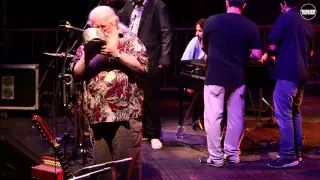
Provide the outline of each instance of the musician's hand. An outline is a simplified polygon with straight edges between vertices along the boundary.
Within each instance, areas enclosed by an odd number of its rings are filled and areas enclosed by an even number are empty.
[[[167,68],[168,66],[169,65],[164,65],[160,64],[159,63],[158,68]]]
[[[105,45],[103,46],[102,46],[101,50],[101,54],[108,55],[112,55],[110,56],[116,57],[118,55],[119,51],[117,47],[118,46]]]
[[[187,94],[192,94],[196,91],[191,89],[186,89]]]
[[[106,40],[106,45],[102,46],[101,50],[101,54],[111,55],[111,56],[115,57],[117,56],[119,52],[118,45],[118,36],[108,36],[108,38]]]
[[[271,56],[270,58],[271,60],[275,61],[275,56]]]
[[[268,56],[267,52],[266,54],[265,52],[260,59],[259,58],[258,62],[262,63],[267,60]]]

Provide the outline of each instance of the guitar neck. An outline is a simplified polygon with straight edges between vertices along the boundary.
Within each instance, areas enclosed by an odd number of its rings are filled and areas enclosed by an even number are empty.
[[[58,145],[54,147],[58,157],[60,163],[64,173],[64,176],[68,179],[74,178],[73,177],[73,175],[68,165],[67,161],[66,161],[61,148],[60,145]]]

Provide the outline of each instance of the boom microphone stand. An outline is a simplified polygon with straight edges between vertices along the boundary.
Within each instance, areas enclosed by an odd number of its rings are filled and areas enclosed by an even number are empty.
[[[57,122],[56,109],[56,81],[54,80],[52,84],[52,95],[53,95],[51,104],[52,122],[52,131],[55,136],[56,134],[55,122]],[[54,76],[56,77],[58,73],[58,69],[57,69],[59,65],[58,61],[58,57],[54,58],[56,59],[51,60],[40,82],[38,87],[36,87],[40,90],[43,84],[47,77],[47,76],[51,69],[55,69],[55,74]],[[56,51],[56,55],[59,52],[62,46],[66,40],[66,35],[59,45]],[[40,100],[41,102],[41,98],[40,96]],[[55,62],[55,66],[54,64]]]
[[[63,138],[59,141],[63,140],[64,142],[64,155],[66,158],[67,152],[67,148],[68,139],[70,138],[70,134],[68,132],[68,123],[67,119],[69,119],[72,123],[74,127],[74,122],[70,119],[69,114],[69,109],[68,107],[70,95],[71,94],[73,89],[74,89],[73,84],[73,78],[71,74],[66,74],[66,70],[68,62],[68,55],[71,51],[72,50],[70,47],[70,40],[73,36],[73,32],[66,32],[69,34],[66,36],[69,36],[67,41],[66,42],[66,46],[67,48],[62,65],[61,71],[59,75],[58,74],[58,79],[60,82],[59,84],[58,82],[58,87],[56,90],[55,95],[57,96],[60,90],[60,88],[59,88],[62,82],[62,99],[63,107],[65,111],[64,133]]]

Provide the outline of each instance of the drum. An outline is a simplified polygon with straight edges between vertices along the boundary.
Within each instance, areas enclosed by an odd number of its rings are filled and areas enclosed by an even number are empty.
[[[98,28],[88,28],[83,32],[82,39],[82,40],[85,50],[94,53],[99,53],[101,49],[102,46],[106,44],[107,37],[105,33],[102,29]]]

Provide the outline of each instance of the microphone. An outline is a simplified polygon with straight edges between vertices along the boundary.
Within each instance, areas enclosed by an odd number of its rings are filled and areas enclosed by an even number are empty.
[[[84,30],[70,25],[68,22],[66,25],[61,25],[61,26],[66,28],[69,29],[80,32],[84,32]]]

